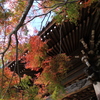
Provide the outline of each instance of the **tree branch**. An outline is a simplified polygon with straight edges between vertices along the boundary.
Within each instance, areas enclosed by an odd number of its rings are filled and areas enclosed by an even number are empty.
[[[3,68],[3,73],[4,73],[4,60],[3,59],[4,55],[9,48],[11,43],[11,37],[14,33],[15,34],[16,40],[16,54],[18,54],[18,45],[17,32],[20,28],[22,25],[23,27],[23,24],[30,9],[34,1],[35,0],[29,0],[28,4],[23,14],[22,15],[22,16],[19,22],[15,28],[10,34],[8,38],[9,40],[8,39],[8,44],[5,50],[2,52],[0,54],[2,54],[2,58]],[[8,86],[5,92],[2,97],[2,100],[4,98],[9,88],[13,78],[16,66],[14,69],[14,71],[11,78]],[[16,55],[16,62],[18,58],[18,55]],[[3,80],[3,78],[1,79]],[[4,81],[2,81],[2,82],[3,82]],[[2,74],[2,75],[3,75],[3,74]]]
[[[0,54],[5,54],[8,49],[9,49],[11,42],[11,38],[12,34],[14,34],[19,30],[22,25],[23,27],[23,24],[30,9],[34,1],[35,0],[29,0],[28,4],[19,22],[13,31],[10,33],[9,38],[8,44],[5,50],[2,52]]]
[[[51,12],[59,7],[61,7],[67,4],[68,3],[73,3],[79,1],[79,0],[72,1],[68,2],[68,0],[62,3],[54,4],[53,6],[49,7],[44,7],[47,8],[53,8],[50,10],[46,13],[45,13],[35,16],[31,19],[22,25],[25,25],[30,22],[37,17],[44,16],[45,16],[49,13],[51,13]]]

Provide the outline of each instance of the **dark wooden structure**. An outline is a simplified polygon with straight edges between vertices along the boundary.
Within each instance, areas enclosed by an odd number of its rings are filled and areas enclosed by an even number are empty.
[[[25,74],[32,77],[33,79],[37,77],[36,76],[35,74],[40,73],[44,70],[41,68],[40,67],[37,71],[29,69],[30,68],[25,68],[26,63],[24,58],[28,53],[30,51],[26,50],[16,64],[16,61],[12,61],[7,63],[5,66],[10,68],[11,71],[13,71],[21,77],[23,77],[24,73]]]
[[[92,5],[82,9],[80,12],[80,19],[78,20],[78,24],[76,25],[73,23],[68,22],[70,21],[64,22],[61,23],[63,24],[57,25],[56,26],[55,22],[52,22],[47,25],[39,34],[39,35],[43,41],[49,40],[47,43],[50,49],[52,49],[48,54],[51,56],[58,55],[56,54],[63,53],[67,53],[65,54],[72,57],[71,62],[73,65],[74,66],[70,67],[66,78],[62,81],[62,84],[67,88],[65,88],[67,92],[65,98],[62,99],[65,100],[97,100],[97,98],[93,87],[92,82],[89,81],[84,71],[87,67],[87,64],[83,64],[81,60],[81,59],[77,59],[74,57],[78,55],[81,58],[82,58],[83,53],[82,55],[81,50],[84,50],[89,55],[89,52],[94,51],[96,56],[100,54],[100,49],[99,45],[100,45],[98,42],[100,38],[100,5],[97,1],[96,3],[93,3]],[[92,35],[92,31],[94,31],[94,38],[92,39],[94,42],[93,44],[95,44],[94,48],[92,48],[92,44],[91,40]],[[96,62],[98,60],[96,59],[91,60],[93,61],[92,64]],[[84,39],[84,43],[80,43],[83,41],[80,42],[81,39]],[[86,50],[85,46],[86,44],[89,48]],[[49,97],[47,100],[51,100]],[[91,57],[96,58],[93,56],[89,56]],[[99,52],[96,54],[97,50]]]

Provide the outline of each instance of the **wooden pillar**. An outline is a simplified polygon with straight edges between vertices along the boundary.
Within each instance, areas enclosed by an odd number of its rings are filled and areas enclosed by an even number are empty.
[[[100,100],[100,82],[96,82],[96,84],[93,83],[93,86],[98,100]]]
[[[93,81],[93,85],[97,98],[97,100],[100,100],[100,84],[99,80],[100,82],[100,77],[97,76],[100,75],[100,74],[96,74],[94,73],[98,73],[92,69],[93,70],[89,69],[91,66],[90,62],[88,61],[89,57],[85,55],[85,53],[83,49],[82,51],[83,57],[81,58],[82,62],[83,62],[87,65],[88,69],[87,72],[89,81],[90,79],[92,83]],[[90,57],[90,59],[91,59],[91,58]],[[95,67],[95,66],[94,65],[94,67]]]

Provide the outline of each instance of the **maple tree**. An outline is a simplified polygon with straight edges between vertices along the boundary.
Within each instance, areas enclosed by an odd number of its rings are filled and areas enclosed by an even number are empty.
[[[33,83],[38,86],[41,86],[41,88],[39,88],[38,92],[42,91],[41,92],[41,93],[36,96],[37,97],[40,99],[42,99],[42,96],[45,95],[45,96],[49,94],[50,94],[54,95],[55,91],[57,92],[62,90],[64,89],[60,89],[64,87],[61,84],[62,79],[64,78],[66,73],[67,73],[68,67],[72,66],[70,65],[72,64],[69,64],[70,59],[65,55],[67,54],[60,54],[56,56],[52,57],[48,56],[47,53],[49,50],[47,45],[46,42],[42,42],[40,38],[37,36],[33,36],[35,37],[31,37],[30,40],[29,45],[30,43],[29,49],[28,47],[29,52],[25,57],[26,63],[27,61],[26,68],[26,69],[29,68],[32,70],[37,70],[38,72],[39,68],[42,68],[43,69],[42,73],[40,72],[39,71],[36,75],[35,73],[36,77],[37,78],[33,79]]]
[[[62,90],[63,85],[62,87],[61,81],[64,77],[64,76],[67,71],[70,64],[68,65],[70,59],[65,55],[67,54],[60,54],[56,56],[50,58],[47,54],[48,50],[48,46],[46,45],[47,41],[46,42],[42,42],[39,36],[29,36],[28,31],[28,26],[32,25],[29,23],[36,18],[39,17],[42,19],[40,27],[41,30],[43,22],[46,17],[51,18],[51,13],[54,12],[53,19],[55,21],[58,23],[69,20],[72,22],[76,23],[76,22],[80,15],[79,16],[79,11],[82,7],[86,7],[90,5],[93,2],[97,0],[89,0],[85,1],[79,0],[68,0],[70,1],[64,0],[45,0],[41,1],[35,0],[0,0],[0,55],[2,67],[0,70],[0,80],[1,82],[0,87],[1,95],[0,93],[0,98],[10,100],[15,100],[16,98],[20,100],[28,99],[33,100],[33,98],[41,100],[43,96],[52,94],[52,95],[55,100],[57,94],[59,94],[58,91]],[[6,62],[8,65],[8,62],[15,61],[17,65],[18,65],[18,61],[23,58],[25,64],[25,68],[39,73],[35,74],[35,78],[29,77],[26,75],[22,78],[13,71],[13,72],[6,66]],[[29,52],[25,57],[21,58],[23,54],[23,52],[28,50]],[[38,33],[38,31],[35,27],[33,33]],[[44,69],[42,70],[44,71],[39,72],[40,68]],[[17,94],[20,96],[16,97],[16,95]],[[32,86],[30,87],[31,83],[32,81]],[[7,99],[6,97],[5,95],[7,95]],[[47,15],[50,14],[50,16]]]
[[[5,67],[4,71],[4,75],[2,87],[3,90],[2,93],[5,93],[7,85],[9,85],[9,79],[10,81],[11,82],[8,90],[9,92],[6,93],[7,97],[7,99],[11,99],[20,98],[22,100],[22,95],[23,93],[23,98],[30,99],[28,98],[42,99],[44,94],[44,96],[52,94],[53,97],[53,94],[55,99],[56,95],[55,97],[55,92],[62,91],[63,89],[63,85],[62,87],[61,82],[65,75],[70,64],[68,63],[70,59],[65,55],[67,54],[60,54],[54,57],[49,57],[47,54],[48,50],[47,50],[48,48],[45,42],[42,42],[40,38],[38,36],[34,36],[33,38],[32,36],[29,42],[29,46],[27,46],[26,51],[28,48],[29,52],[29,53],[21,59],[24,59],[25,62],[27,62],[25,68],[27,69],[31,69],[31,71],[33,70],[38,71],[41,67],[43,70],[41,74],[40,71],[37,73],[35,78],[31,77],[29,77],[26,75],[24,75],[21,79],[21,81],[19,81],[19,78],[17,74],[13,72],[10,71],[10,68],[6,67]],[[16,93],[20,94],[18,95],[20,96],[16,97]],[[30,79],[33,85],[31,87]],[[21,89],[18,88],[20,85]],[[58,94],[58,93],[56,94],[57,96]],[[35,90],[35,95],[34,93]],[[38,47],[37,45],[38,43]],[[14,73],[14,77],[13,75]],[[9,96],[10,94],[10,98]],[[31,98],[29,97],[31,96]],[[17,91],[19,92],[16,92]],[[31,95],[32,94],[32,97]]]
[[[54,9],[55,14],[54,15],[54,20],[58,23],[60,23],[64,21],[68,21],[69,19],[69,21],[74,23],[77,24],[77,20],[79,19],[81,15],[80,16],[79,12],[82,8],[86,8],[86,7],[91,5],[92,3],[98,1],[96,0],[68,0],[70,1],[64,0],[43,0],[45,1],[41,1],[43,2],[44,12],[49,10],[51,7],[55,8],[57,9]]]

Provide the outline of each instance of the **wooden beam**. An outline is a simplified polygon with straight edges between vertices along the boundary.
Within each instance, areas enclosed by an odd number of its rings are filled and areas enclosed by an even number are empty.
[[[65,92],[66,91],[65,97],[69,96],[73,94],[75,94],[89,87],[90,86],[92,86],[92,83],[86,79],[83,79],[79,81],[75,83],[74,83],[71,85],[65,88]],[[50,96],[45,100],[52,100]]]
[[[67,76],[62,82],[63,85],[65,85],[74,80],[83,75],[84,77],[84,70],[85,66],[81,64],[82,65],[80,65],[69,73],[68,75],[67,73]],[[80,66],[81,66],[81,67],[80,68]]]
[[[66,96],[73,95],[71,94],[77,93],[83,90],[93,84],[89,81],[86,80],[88,79],[83,79],[79,81],[75,83],[74,83],[71,85],[65,88],[66,92],[67,90]]]

